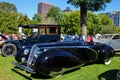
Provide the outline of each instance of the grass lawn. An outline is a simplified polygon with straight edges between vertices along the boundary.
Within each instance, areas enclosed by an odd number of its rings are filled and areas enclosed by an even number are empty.
[[[80,69],[73,70],[64,74],[61,76],[57,78],[53,78],[42,76],[37,77],[37,76],[32,75],[29,73],[27,73],[24,71],[13,67],[15,66],[10,63],[13,61],[14,61],[14,57],[4,57],[0,55],[0,80],[116,80],[116,76],[117,72],[120,68],[120,52],[117,52],[114,58],[112,58],[112,61],[110,65],[99,64],[97,63],[84,66],[79,68]]]

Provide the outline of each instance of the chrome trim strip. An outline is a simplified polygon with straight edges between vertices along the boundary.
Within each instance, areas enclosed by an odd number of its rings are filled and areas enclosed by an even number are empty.
[[[31,73],[34,74],[36,73],[35,70],[27,66],[25,66],[19,63],[14,61],[14,62],[11,63],[19,68]]]
[[[40,49],[51,49],[64,48],[86,48],[91,49],[90,46],[54,46],[50,47],[40,47]]]

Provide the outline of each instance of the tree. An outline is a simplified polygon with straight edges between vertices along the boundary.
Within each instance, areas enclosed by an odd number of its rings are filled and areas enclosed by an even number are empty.
[[[18,26],[20,24],[24,24],[22,25],[27,24],[31,24],[32,22],[33,21],[29,19],[27,15],[20,13],[19,12],[18,19]],[[23,27],[22,31],[23,29],[23,33],[27,33],[30,34],[31,32],[31,30],[29,29],[24,29]]]
[[[15,32],[16,33],[18,31],[17,26],[18,25],[17,22],[18,24],[17,20],[18,22],[17,16],[18,18],[18,14],[14,12],[10,12],[2,11],[0,9],[0,32],[5,33],[3,32],[10,33]]]
[[[62,19],[61,26],[62,24],[62,29],[63,33],[68,34],[80,34],[80,30],[81,28],[79,26],[80,20],[79,19],[79,15],[80,17],[79,11],[73,11],[71,12],[63,12],[63,17],[60,18],[62,18],[61,21]]]
[[[26,14],[18,13],[17,12],[17,7],[16,9],[15,5],[5,2],[0,2],[0,32],[3,33],[8,33],[9,34],[14,33],[18,33],[18,25],[21,24],[34,24],[38,23],[38,21],[40,21],[39,15],[35,15],[33,19],[35,20],[30,20]],[[31,31],[32,30],[27,30],[23,29],[23,32],[26,33],[30,33]],[[36,19],[37,21],[35,21]]]
[[[28,24],[32,21],[25,15],[16,13],[16,12],[11,11],[7,12],[2,10],[0,10],[0,32],[3,33],[8,33],[9,34],[14,33],[18,33],[18,25],[21,24]]]
[[[68,0],[67,3],[69,3],[75,6],[76,7],[80,7],[80,13],[81,17],[80,18],[81,22],[80,26],[81,24],[82,30],[81,28],[82,32],[82,36],[84,34],[86,34],[86,26],[87,16],[87,12],[88,10],[92,11],[96,11],[105,9],[106,3],[109,3],[113,0]]]
[[[118,32],[117,30],[118,28],[114,26],[103,26],[102,29],[102,34],[114,34]]]
[[[51,19],[52,21],[59,24],[59,23],[61,20],[60,21],[61,17],[61,12],[60,8],[56,7],[52,7],[48,12],[46,17]]]
[[[101,33],[102,28],[101,25],[103,24],[101,24],[99,16],[91,12],[88,12],[87,15],[87,34],[94,35],[98,33]]]
[[[37,22],[35,23],[41,23],[41,15],[39,14],[34,14],[33,18],[31,18],[35,21]]]
[[[78,17],[79,15],[79,11],[67,12],[63,12],[59,9],[61,8],[56,7],[52,7],[48,13],[47,14],[47,18],[50,18],[56,22],[54,23],[56,23],[62,26],[61,30],[62,28],[61,32],[62,30],[62,33],[67,34],[80,34],[79,21],[80,21]]]
[[[26,14],[19,13],[18,16],[18,24],[29,24],[30,22],[30,20]]]
[[[0,2],[0,10],[3,10],[9,12],[7,11],[12,11],[17,12],[17,9],[15,5],[13,4],[11,4],[7,2]]]
[[[120,34],[120,27],[117,27],[117,33]]]
[[[102,29],[102,34],[107,34],[105,33],[109,34],[108,33],[110,34],[117,33],[117,29],[114,25],[111,18],[109,18],[107,14],[103,13],[99,14],[98,15],[101,25]]]
[[[99,14],[98,14],[100,21],[102,25],[106,26],[110,25],[108,26],[114,26],[114,25],[111,18],[110,17],[109,18],[107,14],[103,13]]]

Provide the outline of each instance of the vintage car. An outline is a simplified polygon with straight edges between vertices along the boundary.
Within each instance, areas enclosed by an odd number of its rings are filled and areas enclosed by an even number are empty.
[[[31,35],[31,36],[24,39],[14,40],[7,40],[3,43],[1,47],[1,51],[3,55],[4,56],[8,56],[15,55],[19,49],[20,50],[22,47],[27,46],[31,46],[35,44],[36,43],[43,43],[52,42],[56,42],[60,40],[60,25],[50,24],[29,24],[25,25],[20,25],[17,27],[22,27],[20,28],[35,30],[36,28],[36,33],[35,31],[33,35],[33,31]]]
[[[99,39],[95,39],[94,42],[104,43],[110,45],[112,47],[114,47],[112,48],[116,51],[119,51],[120,49],[120,34],[103,34]]]
[[[12,64],[33,74],[38,73],[49,76],[54,77],[55,77],[62,74],[66,71],[74,69],[84,65],[84,64],[89,63],[100,61],[100,62],[104,62],[106,64],[110,64],[111,58],[115,55],[114,50],[113,48],[108,45],[104,44],[87,43],[83,41],[73,41],[69,42],[55,42],[49,43],[35,44],[31,47],[32,46],[27,46],[18,51],[18,52],[15,56],[15,60],[17,61],[13,61]]]

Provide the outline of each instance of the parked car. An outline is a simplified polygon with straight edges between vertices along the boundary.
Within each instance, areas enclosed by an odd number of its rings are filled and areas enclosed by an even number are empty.
[[[119,51],[120,49],[120,34],[103,34],[99,39],[95,39],[94,42],[104,43],[110,45],[112,47],[114,47],[112,48],[116,51]]]
[[[24,39],[16,40],[8,40],[4,42],[1,48],[2,48],[1,50],[3,55],[6,56],[8,56],[15,55],[19,49],[20,50],[22,47],[27,46],[31,46],[35,44],[36,43],[45,43],[52,42],[56,42],[60,40],[60,25],[50,24],[30,24],[26,25],[20,25],[19,27],[30,29],[34,30],[32,29],[37,29],[37,30],[36,34],[31,34],[33,35]]]
[[[12,64],[24,70],[33,74],[38,73],[38,74],[41,73],[48,76],[55,77],[62,74],[66,71],[77,68],[87,63],[90,63],[98,61],[103,62],[106,64],[110,64],[111,60],[111,58],[115,55],[114,50],[113,48],[108,45],[104,44],[96,44],[88,42],[89,43],[87,43],[83,41],[73,41],[69,42],[57,42],[49,43],[35,44],[31,47],[32,46],[27,46],[18,51],[18,52],[15,56],[15,60],[17,61],[12,62]]]

